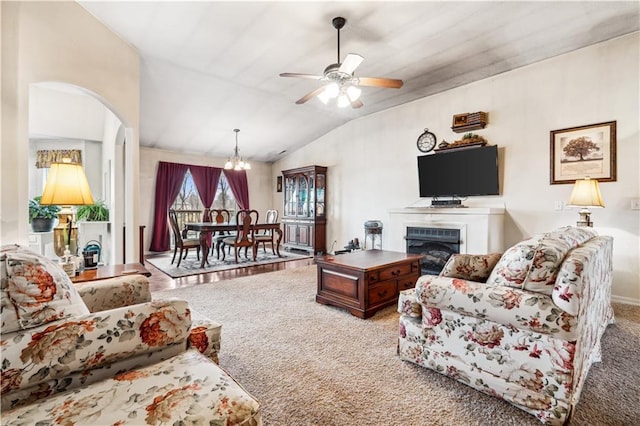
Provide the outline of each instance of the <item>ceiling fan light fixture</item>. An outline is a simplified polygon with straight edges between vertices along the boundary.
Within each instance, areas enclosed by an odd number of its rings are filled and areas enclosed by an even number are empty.
[[[335,98],[339,95],[340,91],[340,89],[337,83],[333,82],[327,85],[325,90],[324,93],[326,93],[329,99]]]
[[[327,105],[330,99],[331,99],[327,92],[326,88],[325,86],[325,90],[322,91],[317,97],[323,104]]]
[[[349,105],[350,105],[350,101],[347,95],[345,94],[341,94],[340,96],[339,94],[337,101],[337,105],[339,108],[343,108]]]
[[[350,85],[347,89],[346,91],[349,98],[351,102],[358,100],[361,94],[362,90],[356,86]]]

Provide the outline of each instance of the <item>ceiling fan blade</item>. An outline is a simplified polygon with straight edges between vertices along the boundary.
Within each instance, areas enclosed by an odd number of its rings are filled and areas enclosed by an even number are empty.
[[[281,73],[280,76],[283,77],[292,77],[310,79],[319,80],[323,78],[323,76],[313,75],[309,74],[293,73]]]
[[[360,86],[369,86],[389,88],[401,88],[403,85],[403,81],[401,80],[385,78],[363,77],[357,77]]]
[[[311,92],[307,94],[298,100],[297,99],[296,104],[303,104],[307,102],[309,100],[323,92],[325,90],[326,86],[321,86],[323,87],[318,88]]]
[[[359,108],[363,106],[363,102],[362,101],[358,99],[359,100],[351,101],[351,107],[355,109]]]
[[[349,53],[340,66],[338,71],[348,74],[352,74],[359,65],[361,64],[364,59],[363,57],[357,54]]]

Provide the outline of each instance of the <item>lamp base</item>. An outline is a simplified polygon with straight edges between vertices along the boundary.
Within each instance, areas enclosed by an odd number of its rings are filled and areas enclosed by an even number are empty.
[[[578,228],[579,227],[593,227],[593,223],[590,219],[590,211],[585,208],[579,211],[580,219],[577,223]]]
[[[67,247],[72,255],[77,255],[78,249],[77,243],[78,241],[78,230],[74,223],[74,212],[70,206],[63,206],[61,210],[58,213],[58,223],[53,230],[53,245],[55,254],[59,257],[62,257]]]

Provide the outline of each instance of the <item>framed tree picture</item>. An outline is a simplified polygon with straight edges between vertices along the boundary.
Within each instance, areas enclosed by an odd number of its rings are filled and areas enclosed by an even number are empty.
[[[574,183],[576,179],[581,179],[587,177],[603,182],[616,181],[616,121],[550,131],[550,184],[569,184]]]

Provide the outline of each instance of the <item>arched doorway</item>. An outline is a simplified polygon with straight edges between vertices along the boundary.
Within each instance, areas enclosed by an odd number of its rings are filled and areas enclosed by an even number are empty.
[[[100,240],[103,247],[103,261],[107,264],[123,263],[123,236],[122,229],[127,220],[127,206],[135,205],[132,192],[127,190],[128,182],[126,178],[128,169],[127,158],[127,136],[132,130],[127,128],[116,112],[109,108],[99,96],[85,89],[69,84],[57,82],[40,82],[29,85],[29,198],[41,194],[46,179],[47,169],[36,167],[38,152],[50,150],[81,150],[86,175],[95,199],[103,202],[109,209],[109,220],[105,223],[85,223],[80,226],[79,245],[80,251],[86,242],[92,240]],[[49,254],[46,239],[41,246],[42,254]],[[137,253],[132,244],[128,253]],[[129,232],[133,239],[137,236],[135,232]]]

